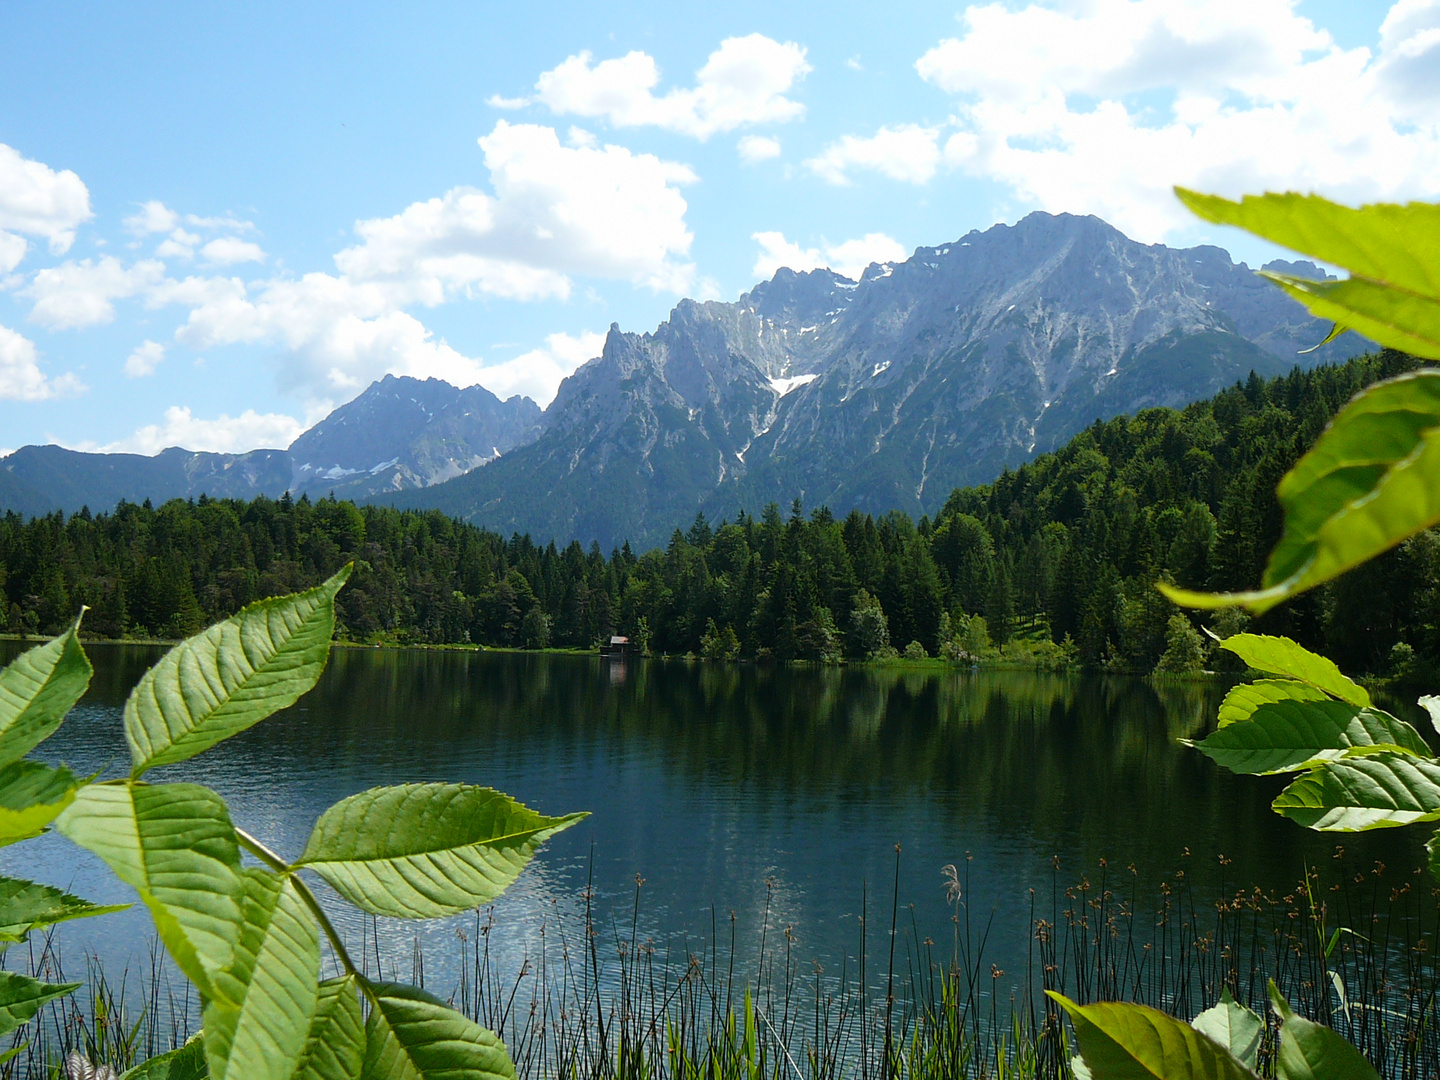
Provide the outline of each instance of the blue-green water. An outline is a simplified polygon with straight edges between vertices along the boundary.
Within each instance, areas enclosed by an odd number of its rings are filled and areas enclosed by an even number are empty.
[[[578,911],[590,881],[601,926],[631,921],[638,874],[640,934],[666,944],[729,935],[732,922],[743,959],[767,923],[772,935],[789,927],[799,958],[831,965],[858,950],[862,897],[869,895],[871,934],[889,919],[899,846],[899,900],[908,922],[940,940],[951,933],[940,867],[969,866],[969,908],[992,926],[986,957],[1013,971],[1024,968],[1033,888],[1043,909],[1057,880],[1063,884],[1107,861],[1114,872],[1133,865],[1142,893],[1181,867],[1200,902],[1244,886],[1289,887],[1307,858],[1335,867],[1420,865],[1422,829],[1347,838],[1344,860],[1330,859],[1336,843],[1277,818],[1267,805],[1282,782],[1228,775],[1176,739],[1203,733],[1225,688],[1216,683],[1157,684],[1138,679],[1000,672],[785,668],[652,661],[620,667],[589,657],[338,649],[318,688],[296,707],[188,763],[159,771],[157,778],[204,782],[228,799],[235,821],[282,853],[299,854],[314,819],[335,800],[374,785],[445,779],[492,785],[547,813],[590,810],[592,817],[551,842],[496,908],[492,946],[513,969],[537,946],[542,926]],[[160,649],[94,645],[92,692],[37,755],[87,773],[127,763],[119,715],[127,692]],[[0,870],[67,887],[98,902],[128,899],[100,863],[54,835],[0,851]],[[386,971],[409,977],[416,928],[427,953],[427,982],[439,990],[452,978],[456,921],[415,924],[380,919],[379,960]],[[147,915],[136,911],[66,926],[61,939],[69,956],[94,949],[108,966],[141,965],[151,934]],[[347,937],[359,943],[364,921],[337,902],[332,906]]]

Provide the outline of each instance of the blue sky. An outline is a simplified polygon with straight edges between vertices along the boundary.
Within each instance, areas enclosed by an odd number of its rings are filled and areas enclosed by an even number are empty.
[[[1221,243],[1253,266],[1277,253],[1189,222],[1167,192],[1174,182],[1235,194],[1268,188],[1317,190],[1348,201],[1440,197],[1440,1],[1060,0],[979,4],[278,5],[8,4],[0,15],[0,451],[36,442],[153,453],[167,444],[225,451],[278,445],[386,372],[442,377],[548,401],[558,380],[595,352],[608,325],[649,331],[682,295],[732,299],[778,265],[857,270],[1038,209],[1098,214],[1143,242]]]

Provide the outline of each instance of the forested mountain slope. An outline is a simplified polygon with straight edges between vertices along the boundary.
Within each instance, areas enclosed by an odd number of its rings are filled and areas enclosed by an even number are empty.
[[[544,628],[552,644],[588,646],[612,632],[650,632],[656,651],[698,651],[707,627],[733,632],[743,655],[787,658],[858,649],[851,616],[862,591],[880,600],[895,646],[917,640],[933,653],[943,615],[984,614],[996,639],[1041,626],[1059,641],[1069,635],[1083,661],[1148,670],[1163,647],[1166,619],[1175,612],[1152,587],[1164,575],[1187,585],[1226,589],[1254,585],[1280,526],[1273,486],[1344,401],[1368,382],[1415,367],[1412,359],[1391,353],[1266,380],[1253,378],[1182,410],[1154,409],[1092,425],[1064,446],[984,486],[955,490],[933,520],[895,511],[879,516],[770,508],[713,525],[702,518],[646,554],[503,537],[431,511],[404,511],[324,499],[173,501],[157,508],[125,504],[112,514],[0,518],[0,627],[56,632],[86,603],[86,630],[101,636],[186,634],[256,598],[313,585],[353,558],[358,569],[338,601],[343,635],[362,640],[523,645]],[[1440,545],[1428,534],[1267,616],[1259,625],[1333,654],[1347,670],[1384,670],[1393,645],[1404,640],[1429,664],[1440,663]]]

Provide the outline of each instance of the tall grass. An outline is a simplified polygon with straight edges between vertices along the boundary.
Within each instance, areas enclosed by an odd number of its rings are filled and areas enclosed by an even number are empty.
[[[1188,1019],[1215,1001],[1223,988],[1266,1016],[1266,984],[1272,977],[1302,1013],[1330,1024],[1361,1048],[1384,1076],[1423,1078],[1440,1075],[1435,954],[1440,924],[1440,893],[1426,875],[1375,868],[1346,878],[1314,868],[1290,890],[1274,893],[1236,886],[1219,900],[1198,898],[1184,869],[1145,890],[1135,869],[1100,865],[1075,881],[1062,881],[1058,858],[1048,888],[1028,891],[1029,945],[1024,971],[1003,972],[988,956],[995,911],[970,896],[969,863],[944,868],[940,883],[951,906],[951,923],[933,936],[924,934],[894,884],[880,896],[864,895],[855,946],[832,971],[802,955],[789,927],[773,925],[767,902],[757,950],[738,948],[736,919],[715,916],[704,939],[656,942],[641,935],[642,880],[625,909],[596,912],[590,887],[572,916],[555,907],[518,970],[500,961],[491,944],[504,929],[491,908],[456,930],[453,985],[428,988],[503,1036],[522,1079],[535,1080],[996,1080],[1067,1077],[1072,1050],[1056,1010],[1041,991],[1052,988],[1080,1001],[1134,1000]],[[84,958],[84,987],[72,999],[53,1003],[11,1039],[24,1050],[0,1068],[0,1079],[52,1077],[71,1048],[122,1068],[182,1042],[199,1018],[193,995],[152,950],[148,970],[109,982],[92,956]],[[375,975],[425,983],[425,955],[416,937],[407,971],[383,970],[380,927],[371,923],[357,951]],[[28,969],[59,981],[65,973],[53,935],[28,950]],[[1274,1031],[1269,1034],[1261,1071],[1273,1056]]]

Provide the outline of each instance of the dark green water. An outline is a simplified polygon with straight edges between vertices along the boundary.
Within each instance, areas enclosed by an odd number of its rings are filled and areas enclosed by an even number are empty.
[[[1346,857],[1332,860],[1336,838],[1307,833],[1275,816],[1267,806],[1281,782],[1228,775],[1176,739],[1204,733],[1225,688],[1219,684],[1019,673],[767,668],[652,662],[615,668],[595,658],[338,649],[319,687],[293,709],[162,776],[204,782],[227,797],[235,821],[283,853],[298,854],[317,814],[344,796],[377,784],[446,779],[493,785],[548,813],[590,809],[593,817],[553,841],[496,909],[495,947],[515,967],[557,915],[575,915],[592,874],[600,921],[629,924],[639,874],[641,933],[663,943],[729,935],[733,923],[742,959],[758,942],[768,903],[770,934],[790,927],[800,956],[829,964],[858,951],[862,897],[868,892],[872,949],[888,927],[900,844],[899,905],[923,935],[950,936],[941,865],[969,866],[969,907],[979,921],[994,919],[986,958],[1017,971],[1027,955],[1032,888],[1043,911],[1057,880],[1063,885],[1109,861],[1112,874],[1133,864],[1142,895],[1181,868],[1200,902],[1244,887],[1289,888],[1307,859],[1352,872],[1380,859],[1393,866],[1420,866],[1424,829],[1345,837]],[[86,772],[127,763],[119,715],[126,693],[160,649],[95,645],[93,690],[40,755]],[[0,870],[68,887],[97,901],[124,900],[125,892],[96,861],[53,835],[0,851]],[[96,949],[108,964],[136,963],[150,938],[148,917],[134,911],[65,928],[67,950]],[[421,924],[431,985],[445,984],[456,925]],[[413,926],[381,919],[381,963],[408,978]],[[343,930],[358,942],[362,919],[342,910]]]

